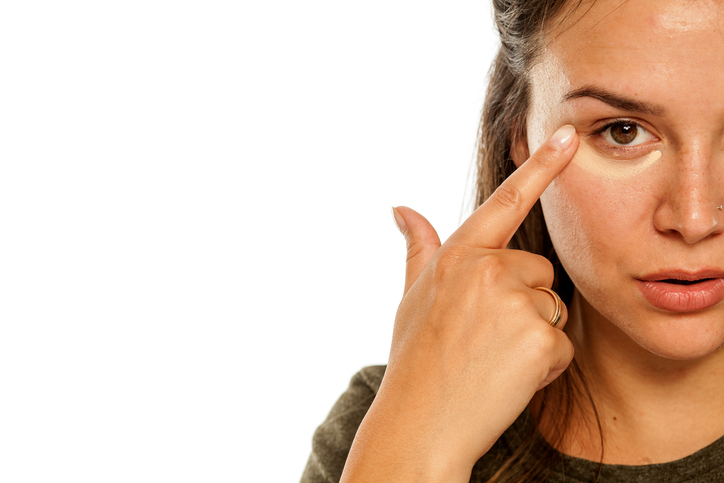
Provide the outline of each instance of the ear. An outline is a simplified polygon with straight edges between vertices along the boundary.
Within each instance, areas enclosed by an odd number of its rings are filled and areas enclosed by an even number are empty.
[[[513,161],[516,167],[520,167],[530,156],[528,148],[527,141],[524,136],[520,136],[517,140],[514,140],[511,149],[510,154]]]

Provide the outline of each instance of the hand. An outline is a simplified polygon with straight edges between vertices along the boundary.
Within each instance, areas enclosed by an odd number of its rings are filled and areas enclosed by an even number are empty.
[[[368,481],[394,481],[434,479],[434,475],[468,482],[472,467],[525,408],[537,391],[564,372],[573,357],[573,345],[561,330],[567,319],[565,307],[557,329],[548,324],[555,307],[554,298],[532,287],[551,287],[555,273],[548,259],[528,252],[504,249],[540,195],[570,160],[577,149],[577,137],[570,126],[561,129],[498,188],[442,246],[434,229],[425,218],[409,208],[397,207],[399,227],[406,237],[408,250],[404,296],[397,312],[388,367],[379,392],[356,437],[344,475],[364,475],[363,482],[375,472],[379,473]]]

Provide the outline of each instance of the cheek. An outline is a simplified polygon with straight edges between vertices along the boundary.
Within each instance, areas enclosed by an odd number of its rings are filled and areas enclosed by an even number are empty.
[[[601,284],[616,278],[628,267],[631,259],[641,253],[641,249],[652,226],[654,203],[648,183],[653,181],[644,179],[614,180],[601,178],[574,165],[569,165],[551,184],[540,198],[552,243],[564,267],[580,290],[584,284],[590,289],[601,288]]]

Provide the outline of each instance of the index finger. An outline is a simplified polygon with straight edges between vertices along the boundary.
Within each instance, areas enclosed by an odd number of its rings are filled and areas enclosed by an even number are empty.
[[[453,243],[460,242],[470,246],[477,246],[485,248],[505,248],[512,237],[538,199],[553,180],[571,160],[577,148],[575,127],[566,125],[557,130],[555,134],[501,184],[496,190],[457,230],[450,238]]]

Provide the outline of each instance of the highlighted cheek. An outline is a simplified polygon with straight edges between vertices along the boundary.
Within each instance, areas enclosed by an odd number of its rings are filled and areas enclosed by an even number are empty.
[[[640,158],[628,160],[617,160],[608,158],[600,154],[585,143],[581,143],[572,161],[578,166],[595,175],[611,179],[620,179],[633,177],[643,172],[656,163],[661,157],[661,152],[657,150],[650,153]]]

